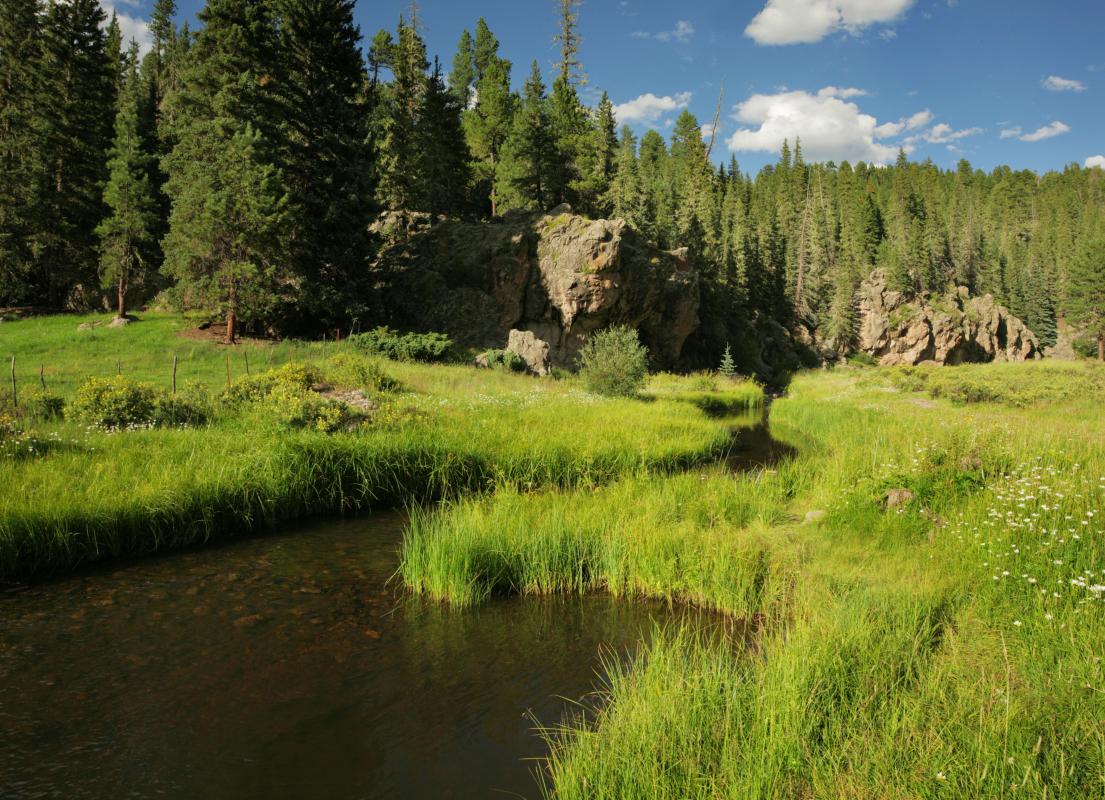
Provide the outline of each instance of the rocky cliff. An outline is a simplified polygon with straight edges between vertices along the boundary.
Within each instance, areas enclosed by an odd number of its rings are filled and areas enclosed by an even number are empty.
[[[899,292],[888,289],[883,272],[877,271],[861,286],[859,348],[883,365],[912,365],[927,361],[951,365],[969,362],[1022,361],[1040,356],[1040,347],[1035,335],[1017,318],[991,296],[971,297],[965,286],[943,295],[908,300]]]
[[[621,220],[589,220],[561,207],[547,213],[511,213],[500,222],[480,223],[447,220],[432,224],[426,215],[388,214],[374,226],[386,242],[373,267],[384,318],[397,327],[445,332],[464,345],[501,348],[524,339],[530,352],[541,354],[545,343],[550,364],[573,367],[579,350],[594,331],[619,323],[637,328],[657,367],[671,368],[678,362],[686,338],[699,326],[699,278],[680,253],[659,251]]]

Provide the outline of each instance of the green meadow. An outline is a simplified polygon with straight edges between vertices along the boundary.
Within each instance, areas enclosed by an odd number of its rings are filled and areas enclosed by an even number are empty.
[[[741,638],[704,637],[673,624],[629,662],[612,657],[596,711],[545,731],[552,754],[539,773],[548,795],[565,798],[1105,798],[1105,422],[1100,413],[1105,370],[1093,364],[1047,362],[934,369],[839,368],[799,374],[770,408],[770,432],[792,455],[768,466],[732,472],[723,457],[743,443],[740,427],[765,401],[758,385],[711,376],[655,376],[638,399],[610,399],[588,394],[575,378],[541,379],[460,364],[425,365],[368,359],[346,344],[252,343],[231,348],[178,336],[195,321],[152,315],[130,327],[76,332],[77,317],[50,317],[2,324],[0,345],[29,370],[25,405],[6,409],[0,455],[0,573],[6,580],[61,572],[91,561],[181,547],[315,513],[404,505],[413,508],[397,574],[408,591],[461,612],[504,596],[604,592],[630,603],[645,598],[707,608],[741,623]],[[84,377],[122,374],[166,389],[174,354],[180,383],[199,383],[204,422],[105,430],[65,418],[35,418],[26,411],[41,361],[47,386],[72,406]],[[228,352],[235,383],[288,363],[311,365],[320,394],[358,391],[372,412],[330,431],[287,423],[287,409],[265,402],[228,402],[225,390]]]

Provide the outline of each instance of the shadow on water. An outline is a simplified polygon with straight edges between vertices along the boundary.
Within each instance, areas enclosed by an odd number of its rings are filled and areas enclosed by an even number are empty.
[[[771,435],[769,422],[770,404],[761,411],[731,421],[731,442],[729,450],[724,459],[725,467],[734,472],[740,472],[772,468],[782,461],[795,457],[799,451],[792,446],[774,439]]]
[[[383,513],[357,519],[305,523],[274,534],[89,571],[61,580],[0,593],[0,797],[21,798],[177,797],[182,798],[458,798],[539,795],[533,771],[546,748],[533,726],[555,724],[597,685],[602,653],[627,657],[662,624],[679,621],[718,635],[740,636],[711,615],[601,597],[501,600],[471,611],[457,612],[407,599],[391,581],[405,519],[401,513]]]

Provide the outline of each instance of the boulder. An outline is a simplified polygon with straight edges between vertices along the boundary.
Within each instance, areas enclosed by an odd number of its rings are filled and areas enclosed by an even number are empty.
[[[132,318],[123,316],[124,317],[116,316],[108,323],[108,327],[114,328],[127,326],[134,321]]]
[[[1035,336],[1024,323],[995,301],[991,294],[973,298],[964,286],[945,294],[908,299],[899,292],[889,289],[882,271],[877,269],[860,288],[859,348],[886,366],[919,364],[924,362],[951,365],[967,362],[1022,361],[1040,357],[1040,346]]]
[[[682,252],[664,252],[650,244],[621,220],[589,220],[561,206],[548,213],[510,212],[500,221],[485,223],[445,220],[435,223],[415,215],[386,214],[375,228],[387,240],[372,268],[381,299],[381,313],[392,327],[445,332],[461,344],[481,348],[510,347],[511,330],[532,336],[514,339],[519,353],[535,371],[551,366],[574,367],[578,352],[593,332],[617,323],[637,328],[657,368],[673,368],[680,357],[685,340],[699,326],[699,277]],[[540,356],[543,344],[549,349],[544,359]]]
[[[526,363],[527,368],[531,373],[542,376],[548,374],[550,368],[549,361],[549,344],[535,335],[532,331],[524,331],[511,329],[508,336],[507,350],[516,354]]]

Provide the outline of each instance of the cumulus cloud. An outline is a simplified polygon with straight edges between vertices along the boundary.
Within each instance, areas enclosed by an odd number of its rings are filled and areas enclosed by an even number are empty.
[[[637,31],[633,32],[632,37],[640,39],[654,39],[660,41],[675,41],[683,44],[688,43],[695,33],[695,28],[691,22],[684,20],[677,20],[674,30],[657,32]]]
[[[1020,135],[1019,140],[1027,142],[1034,142],[1039,141],[1063,134],[1070,131],[1070,127],[1061,121],[1055,121],[1030,133]]]
[[[1079,92],[1085,91],[1086,87],[1082,82],[1074,79],[1067,79],[1059,76],[1051,75],[1042,81],[1041,84],[1047,90],[1058,92],[1068,91]]]
[[[1012,138],[1021,136],[1022,132],[1022,128],[1018,126],[1014,126],[1014,127],[1001,130],[999,136],[1000,139]]]
[[[614,112],[619,124],[638,123],[655,124],[664,114],[687,107],[692,97],[692,92],[682,92],[672,96],[658,96],[652,93],[645,93],[630,101],[614,106]]]
[[[878,163],[886,163],[895,157],[898,148],[875,142],[879,126],[875,117],[862,113],[855,103],[846,101],[836,87],[827,87],[816,94],[800,91],[789,91],[772,94],[755,94],[735,107],[734,119],[749,126],[740,128],[727,139],[729,150],[777,152],[785,138],[792,143],[800,137],[803,150],[811,160],[862,160]]]
[[[107,16],[107,21],[105,25],[109,23],[111,16],[115,13],[122,33],[124,49],[128,48],[132,39],[138,43],[140,56],[144,56],[152,46],[152,35],[146,21],[118,9],[116,4],[107,0],[100,0],[100,5]],[[118,3],[131,6],[140,5],[134,0],[117,0]]]
[[[1087,168],[1091,168],[1096,167],[1101,169],[1105,169],[1105,155],[1099,155],[1101,154],[1089,157],[1085,160],[1084,166]]]
[[[872,25],[896,21],[916,0],[767,0],[766,6],[751,20],[745,30],[745,35],[762,45],[783,45],[816,42],[837,31],[846,31],[855,34]]]
[[[904,117],[897,121],[884,123],[876,127],[874,132],[876,138],[890,138],[895,137],[908,130],[916,130],[932,122],[933,116],[930,110],[925,109],[908,117]]]
[[[934,144],[947,144],[971,136],[983,133],[984,129],[978,127],[956,130],[951,126],[945,123],[938,123],[926,131],[907,138],[906,143],[911,144],[922,141]]]

